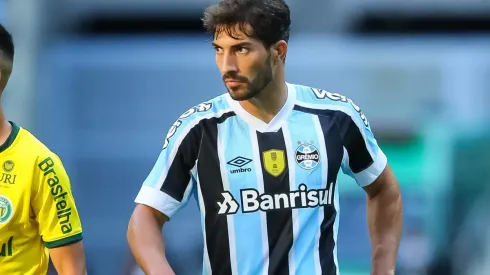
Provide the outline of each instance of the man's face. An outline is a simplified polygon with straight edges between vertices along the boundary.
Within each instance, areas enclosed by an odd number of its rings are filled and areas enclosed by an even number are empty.
[[[213,46],[216,51],[216,63],[221,73],[226,87],[229,93],[234,100],[241,101],[246,100],[258,95],[273,79],[273,73],[270,53],[260,41],[249,37],[238,30],[233,34],[234,38],[229,35],[224,31],[220,32],[215,38],[213,42]]]

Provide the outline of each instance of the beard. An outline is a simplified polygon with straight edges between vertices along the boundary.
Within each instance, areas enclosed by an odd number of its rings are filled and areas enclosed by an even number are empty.
[[[226,87],[228,91],[233,100],[242,101],[250,99],[259,95],[264,89],[273,79],[273,75],[272,68],[270,62],[270,58],[268,57],[265,62],[263,66],[258,70],[255,78],[251,82],[247,77],[237,75],[236,72],[229,72],[224,75],[222,79],[231,79],[236,80],[242,82],[239,86],[231,88]]]

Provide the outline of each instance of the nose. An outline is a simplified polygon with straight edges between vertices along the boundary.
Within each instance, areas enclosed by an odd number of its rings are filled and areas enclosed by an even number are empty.
[[[230,72],[237,72],[238,70],[237,62],[236,57],[235,55],[229,53],[225,53],[222,57],[221,68],[223,74]]]

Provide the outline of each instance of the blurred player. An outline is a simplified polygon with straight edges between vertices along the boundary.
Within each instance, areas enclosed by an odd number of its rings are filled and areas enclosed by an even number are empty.
[[[84,250],[82,243],[82,228],[70,187],[70,182],[60,159],[30,133],[12,122],[7,121],[2,110],[0,109],[0,209],[0,274],[38,275],[47,273],[50,256],[59,275],[86,275]],[[0,94],[4,90],[12,71],[14,55],[14,47],[11,35],[0,24]]]
[[[164,223],[195,194],[200,207],[204,240],[203,274],[278,274],[338,274],[337,245],[339,207],[337,177],[339,170],[353,177],[367,193],[369,225],[372,249],[372,275],[393,275],[402,226],[402,206],[399,186],[385,155],[378,146],[365,116],[359,107],[346,97],[319,89],[287,83],[284,74],[290,27],[290,11],[284,0],[224,0],[207,9],[204,16],[204,26],[213,34],[217,65],[221,72],[228,93],[189,109],[170,128],[159,157],[136,198],[137,205],[129,223],[128,241],[138,263],[147,274],[173,274],[166,259],[161,230]]]

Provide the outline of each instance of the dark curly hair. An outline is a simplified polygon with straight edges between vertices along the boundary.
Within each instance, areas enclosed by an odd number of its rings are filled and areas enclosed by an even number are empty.
[[[6,29],[3,25],[0,24],[0,50],[5,57],[10,61],[12,62],[14,58],[14,47],[13,40],[11,35]]]
[[[207,8],[204,13],[203,22],[204,28],[215,37],[223,32],[236,39],[238,35],[237,31],[241,32],[252,38],[260,40],[265,47],[269,47],[278,41],[282,40],[289,41],[291,19],[290,18],[290,11],[288,6],[284,0],[222,0],[217,3]]]

